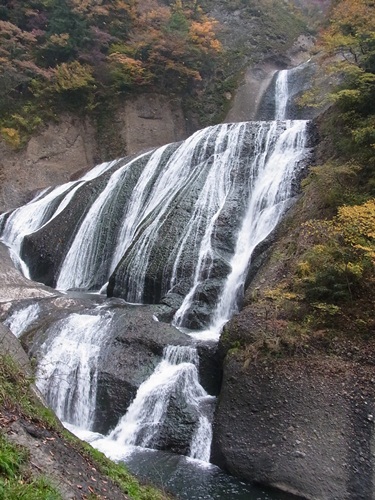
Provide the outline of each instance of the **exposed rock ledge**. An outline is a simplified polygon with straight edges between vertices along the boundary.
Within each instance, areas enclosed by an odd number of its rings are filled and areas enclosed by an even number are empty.
[[[49,297],[60,295],[60,293],[53,289],[27,279],[15,267],[9,255],[9,252],[6,246],[0,243],[0,303],[10,303],[14,300]]]

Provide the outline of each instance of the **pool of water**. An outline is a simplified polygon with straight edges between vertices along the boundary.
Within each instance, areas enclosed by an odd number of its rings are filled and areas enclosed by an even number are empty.
[[[130,454],[124,461],[128,469],[138,477],[150,482],[171,493],[177,498],[183,500],[291,500],[292,495],[266,490],[243,482],[225,473],[219,468],[211,464],[203,463],[183,456],[152,450],[139,449]]]
[[[209,463],[196,460],[183,456],[161,451],[133,446],[122,446],[107,437],[97,433],[83,430],[69,424],[64,423],[65,426],[80,438],[88,442],[116,462],[123,462],[129,471],[141,480],[150,483],[171,494],[176,498],[182,500],[290,500],[298,498],[293,495],[263,488],[243,482],[238,479],[223,472],[220,468]]]

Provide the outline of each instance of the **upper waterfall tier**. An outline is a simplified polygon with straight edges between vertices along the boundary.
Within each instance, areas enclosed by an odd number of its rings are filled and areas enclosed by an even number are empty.
[[[322,113],[323,107],[314,107],[300,106],[299,101],[305,92],[311,88],[311,83],[317,70],[316,63],[309,60],[291,69],[277,71],[261,99],[257,112],[257,119],[262,120],[272,120],[301,119],[311,119]]]
[[[221,322],[236,309],[253,250],[274,228],[294,193],[295,182],[303,166],[307,151],[307,121],[278,122],[255,122],[219,125],[199,131],[182,143],[171,144],[129,160],[123,159],[100,166],[79,180],[45,192],[28,204],[0,218],[3,240],[13,247],[27,265],[31,278],[62,289],[98,290],[108,281],[108,295],[124,297],[128,302],[157,303],[163,300],[177,310],[175,323],[182,326],[199,327]]]

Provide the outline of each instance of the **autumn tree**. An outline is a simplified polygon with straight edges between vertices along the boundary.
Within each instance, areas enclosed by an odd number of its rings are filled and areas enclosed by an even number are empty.
[[[300,282],[309,301],[320,301],[338,304],[349,300],[351,301],[360,294],[372,292],[375,281],[375,200],[373,199],[360,205],[348,206],[343,206],[339,208],[337,216],[330,220],[317,220],[307,222],[303,227],[304,238],[309,241],[309,247],[296,267],[300,278]]]
[[[14,107],[13,101],[28,92],[28,85],[33,78],[49,79],[51,75],[50,71],[44,69],[38,66],[33,58],[33,54],[37,46],[39,35],[37,32],[29,32],[21,30],[20,28],[8,21],[0,21],[0,82],[2,90],[0,97],[0,110],[5,113],[8,108]]]
[[[375,164],[374,148],[375,144],[375,7],[373,2],[369,0],[338,0],[333,8],[329,25],[322,34],[319,45],[323,56],[324,70],[334,74],[340,82],[328,97],[331,102],[335,104],[336,113],[332,115],[334,121],[336,125],[332,127],[332,136],[341,152],[349,158],[355,155],[362,164],[366,175],[366,182],[369,189],[375,192],[375,177],[373,171]]]

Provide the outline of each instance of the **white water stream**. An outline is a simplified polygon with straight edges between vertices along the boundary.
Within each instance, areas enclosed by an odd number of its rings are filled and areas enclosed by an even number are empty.
[[[111,205],[116,198],[117,192],[120,188],[130,170],[132,164],[140,158],[139,157],[127,163],[112,174],[105,188],[94,202],[79,229],[62,265],[56,284],[56,288],[62,290],[73,288],[90,289],[91,281],[94,278],[95,264],[100,259],[98,243],[101,235],[96,233],[105,227],[104,220],[107,215]],[[82,253],[81,248],[87,243],[87,250]]]
[[[32,304],[20,309],[9,316],[7,318],[4,322],[4,325],[8,327],[17,338],[21,336],[23,332],[27,330],[30,325],[39,317],[40,307],[38,303]]]
[[[289,97],[288,86],[288,80],[289,70],[282,70],[278,72],[275,87],[275,120],[285,120],[287,116],[286,115]]]
[[[139,388],[136,396],[123,418],[119,422],[115,429],[109,434],[108,439],[114,441],[116,445],[148,447],[152,448],[153,442],[166,418],[169,404],[172,396],[181,404],[188,406],[200,413],[200,405],[210,397],[200,384],[199,381],[197,368],[199,361],[196,349],[191,347],[168,346],[165,350],[162,361],[158,365],[153,373]],[[190,456],[202,460],[209,461],[212,429],[207,424],[208,420],[204,415],[199,414],[199,423],[192,439]]]
[[[271,154],[260,153],[255,157],[257,176],[251,179],[253,185],[247,210],[238,234],[235,252],[231,261],[231,270],[226,281],[219,301],[214,312],[210,330],[219,335],[223,326],[238,309],[238,299],[243,295],[243,289],[252,254],[257,246],[261,242],[274,230],[285,211],[291,193],[292,181],[296,166],[304,157],[306,153],[306,128],[307,122],[303,121],[288,122],[287,129],[279,138]]]

